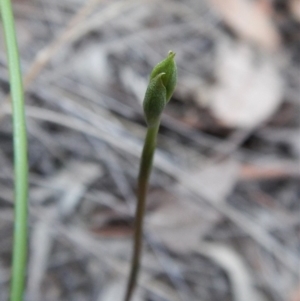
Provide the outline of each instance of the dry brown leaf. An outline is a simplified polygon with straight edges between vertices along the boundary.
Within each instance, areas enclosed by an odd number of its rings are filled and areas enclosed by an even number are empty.
[[[229,45],[224,43],[220,49],[216,66],[217,68],[216,75],[218,84],[211,90],[209,106],[215,116],[223,123],[227,126],[233,127],[250,128],[254,127],[265,121],[275,112],[282,100],[283,88],[282,79],[278,71],[270,59],[263,57],[260,61],[256,61],[253,53],[247,45],[239,44]]]
[[[216,164],[204,168],[199,171],[195,170],[190,172],[184,176],[182,180],[186,187],[192,187],[196,181],[199,190],[201,190],[201,195],[207,199],[218,200],[224,200],[232,190],[237,180],[239,166],[238,162],[229,159],[229,160]]]
[[[196,249],[199,243],[199,239],[205,228],[205,224],[209,223],[217,218],[217,215],[213,213],[211,214],[207,212],[204,218],[201,208],[196,204],[189,202],[185,203],[166,192],[161,198],[163,201],[154,213],[148,215],[147,220],[147,225],[149,225],[149,230],[155,234],[156,239],[157,239],[171,250],[178,253],[185,254]]]
[[[210,211],[206,208],[205,213],[199,204],[188,202],[184,202],[176,198],[175,193],[172,195],[165,193],[161,198],[160,207],[156,211],[149,215],[147,221],[149,222],[151,230],[155,233],[156,237],[162,241],[169,249],[179,253],[185,253],[197,250],[200,241],[202,236],[209,227],[218,220],[218,215],[214,210]],[[219,201],[223,200],[231,191],[235,183],[238,172],[238,164],[231,159],[218,165],[211,166],[199,171],[191,171],[187,174],[185,174],[182,181],[189,187],[193,183],[197,182],[197,186],[201,191],[202,195],[207,198]]]
[[[300,22],[300,0],[290,0],[289,3],[289,8],[295,19]]]
[[[214,7],[220,14],[226,23],[242,38],[246,40],[249,40],[262,47],[269,50],[273,50],[277,48],[280,42],[280,37],[271,19],[270,9],[268,9],[266,1],[233,0],[211,0]]]
[[[297,289],[292,293],[290,298],[289,301],[300,301],[300,282],[299,285]]]

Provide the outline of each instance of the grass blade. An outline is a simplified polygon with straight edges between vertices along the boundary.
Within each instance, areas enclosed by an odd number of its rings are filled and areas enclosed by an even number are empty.
[[[16,37],[14,19],[10,0],[0,0],[0,7],[5,37],[10,78],[10,86],[12,103],[13,117],[13,141],[14,151],[15,195],[15,213],[14,236],[13,249],[12,276],[10,301],[21,301],[23,297],[25,279],[27,252],[27,210],[28,180],[27,141],[24,106],[24,96],[22,80],[20,68],[20,62]]]

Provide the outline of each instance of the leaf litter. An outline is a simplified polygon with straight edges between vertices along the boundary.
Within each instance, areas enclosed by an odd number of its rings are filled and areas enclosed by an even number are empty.
[[[293,301],[297,298],[299,255],[299,150],[299,68],[297,38],[292,28],[297,25],[297,1],[289,1],[287,10],[268,1],[231,0],[227,8],[221,1],[169,0],[162,3],[158,1],[60,1],[26,0],[14,2],[25,80],[30,153],[30,244],[27,294],[30,300],[115,300],[121,297],[129,265],[133,218],[135,183],[144,128],[141,106],[142,93],[150,70],[170,49],[174,50],[179,68],[179,85],[163,119],[147,205],[143,266],[136,300],[176,300]],[[0,46],[0,86],[1,108],[0,141],[1,188],[0,269],[0,301],[8,299],[13,210],[12,176],[11,115],[7,100],[8,84],[4,48]]]

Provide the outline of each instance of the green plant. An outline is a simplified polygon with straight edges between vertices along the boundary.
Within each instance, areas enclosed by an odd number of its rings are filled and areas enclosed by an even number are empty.
[[[130,301],[135,288],[139,269],[142,246],[143,224],[143,219],[145,211],[145,207],[148,184],[151,171],[153,158],[156,146],[156,141],[160,123],[161,115],[165,106],[170,99],[175,89],[177,78],[177,68],[174,60],[175,54],[174,52],[170,51],[167,58],[155,66],[151,73],[143,104],[145,118],[147,125],[147,132],[141,157],[137,188],[137,205],[135,217],[135,229],[133,250],[130,273],[124,301]]]
[[[5,37],[7,52],[9,73],[10,75],[10,86],[12,103],[13,119],[13,135],[14,157],[15,189],[14,193],[15,203],[15,215],[12,270],[12,279],[10,301],[21,301],[23,297],[25,279],[27,252],[27,202],[28,186],[27,139],[25,122],[24,103],[24,97],[21,73],[20,70],[20,63],[18,50],[15,31],[14,19],[10,0],[0,0],[0,7]]]

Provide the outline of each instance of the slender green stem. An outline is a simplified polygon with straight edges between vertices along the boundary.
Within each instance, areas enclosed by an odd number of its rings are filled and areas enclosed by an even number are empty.
[[[152,167],[153,158],[156,146],[156,140],[159,127],[159,122],[156,125],[147,129],[147,132],[144,145],[140,163],[140,167],[138,179],[137,198],[137,205],[135,217],[135,228],[134,243],[131,264],[131,268],[126,291],[125,301],[130,301],[135,288],[140,265],[140,261],[142,248],[143,232],[143,221],[145,210],[146,198],[148,186],[149,179]]]
[[[27,204],[28,184],[27,180],[28,174],[27,151],[27,140],[24,107],[24,97],[19,56],[16,38],[13,13],[10,0],[0,0],[0,7],[4,30],[7,50],[8,64],[10,77],[10,81],[13,115],[13,135],[14,157],[15,187],[15,215],[14,234],[13,251],[12,274],[12,279],[10,301],[21,301],[23,297],[26,267],[27,249]]]

